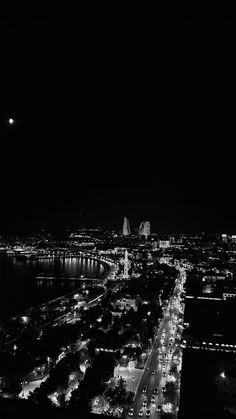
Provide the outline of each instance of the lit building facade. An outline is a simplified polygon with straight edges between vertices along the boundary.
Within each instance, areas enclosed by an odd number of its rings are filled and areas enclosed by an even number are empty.
[[[228,238],[227,235],[228,234],[222,234],[221,238],[222,236],[222,241],[227,243]]]
[[[139,227],[139,235],[141,236],[145,236],[146,240],[147,239],[151,232],[150,227],[150,222],[148,221],[145,221],[141,222],[141,223]]]
[[[160,240],[159,243],[159,248],[166,248],[170,247],[170,241],[168,240]]]
[[[231,242],[235,244],[236,242],[236,235],[232,235],[231,238]]]
[[[125,236],[130,235],[131,231],[130,229],[130,225],[129,221],[127,217],[124,217],[123,225],[123,229],[122,232],[123,236]]]

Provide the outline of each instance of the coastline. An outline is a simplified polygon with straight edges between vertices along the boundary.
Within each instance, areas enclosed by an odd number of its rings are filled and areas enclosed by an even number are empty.
[[[80,293],[82,286],[73,290],[56,298],[39,304],[17,313],[14,317],[16,321],[21,321],[21,317],[30,317],[34,312],[39,311],[42,315],[44,311],[50,312],[50,305],[56,304],[54,302],[65,300],[69,301],[75,294]],[[38,324],[34,324],[33,327],[34,330],[39,330],[43,329],[48,326],[57,322],[61,319],[68,316],[68,312],[58,315],[55,318],[47,319],[45,323]],[[104,272],[99,279],[98,277],[96,281],[105,281],[109,275],[111,271],[111,266],[103,260]],[[16,336],[11,338],[6,344],[7,345],[14,343],[18,340],[20,336]],[[95,292],[94,296],[90,296],[91,301],[98,298],[102,294]],[[83,300],[85,304],[89,304],[91,302]],[[94,278],[86,278],[89,280],[94,280]],[[54,310],[53,306],[51,310]],[[84,278],[80,278],[83,280]]]
[[[111,269],[110,265],[104,261],[102,261],[98,258],[94,257],[89,257],[84,257],[88,260],[95,259],[103,268],[103,273],[98,277],[93,276],[89,277],[90,276],[74,278],[74,280],[78,280],[81,284],[76,284],[72,290],[68,290],[68,285],[70,281],[70,277],[65,277],[65,285],[67,288],[67,290],[60,290],[64,293],[60,295],[55,295],[54,299],[50,294],[48,298],[42,295],[42,301],[37,302],[31,306],[30,301],[28,306],[18,310],[11,309],[12,302],[8,307],[3,305],[0,314],[3,317],[18,317],[23,316],[27,313],[31,312],[35,309],[40,309],[40,307],[50,305],[50,304],[68,297],[80,292],[83,280],[87,281],[91,280],[92,281],[106,280],[110,273]],[[54,284],[57,288],[58,283]],[[38,276],[36,275],[33,277],[35,278]],[[27,293],[27,288],[25,292]],[[40,277],[37,278],[40,280]],[[39,259],[41,258],[36,258]]]

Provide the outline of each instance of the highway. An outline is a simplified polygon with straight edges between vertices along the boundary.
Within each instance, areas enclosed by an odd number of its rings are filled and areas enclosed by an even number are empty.
[[[163,317],[153,343],[151,351],[141,380],[134,399],[133,408],[133,413],[131,410],[127,417],[132,417],[136,418],[141,417],[149,417],[152,419],[160,419],[161,414],[157,409],[161,410],[163,403],[167,403],[170,401],[164,398],[164,395],[162,390],[169,378],[168,374],[173,362],[173,355],[176,348],[175,339],[177,332],[177,324],[181,324],[181,317],[180,296],[182,289],[182,275],[181,273],[178,279],[172,296],[169,301],[168,306],[165,308]],[[176,406],[173,406],[173,414],[176,410]]]

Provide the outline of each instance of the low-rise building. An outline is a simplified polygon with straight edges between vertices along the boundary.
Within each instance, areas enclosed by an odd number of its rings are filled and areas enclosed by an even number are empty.
[[[122,310],[130,310],[132,306],[132,308],[136,311],[137,311],[137,306],[136,299],[127,297],[122,297],[124,298],[118,299],[113,304],[114,307],[117,307]]]

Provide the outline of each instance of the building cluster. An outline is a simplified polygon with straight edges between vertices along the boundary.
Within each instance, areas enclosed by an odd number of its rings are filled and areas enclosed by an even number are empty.
[[[150,222],[148,221],[145,221],[141,222],[137,231],[137,232],[140,237],[144,237],[146,239],[150,236],[151,232],[150,226]],[[124,217],[122,232],[123,236],[127,236],[131,235],[131,231],[129,219],[126,217]]]
[[[205,377],[205,383],[198,392],[203,401],[208,404],[209,416],[213,414],[210,398],[205,402],[204,393],[212,393],[217,401],[214,405],[221,415],[235,411],[236,405],[235,371],[236,349],[236,335],[232,320],[236,317],[236,281],[235,244],[234,235],[199,235],[194,238],[189,236],[180,252],[184,254],[188,246],[188,260],[192,265],[187,274],[185,294],[184,329],[182,336],[182,345],[184,349],[182,379],[182,385],[181,414],[187,418],[186,408],[193,400],[188,388],[190,378],[187,369],[193,364],[198,365],[198,370],[193,370],[196,375],[196,381],[201,379],[201,375]],[[199,408],[198,415],[201,416],[205,413]]]
[[[211,365],[209,378],[204,384],[212,382],[205,391],[214,392],[221,407],[232,410],[236,407],[235,372],[236,350],[236,334],[233,324],[236,313],[236,235],[198,233],[194,234],[183,234],[151,233],[149,220],[141,222],[135,233],[131,232],[129,220],[125,216],[121,233],[93,229],[82,229],[59,234],[43,232],[31,237],[0,237],[0,251],[6,257],[34,259],[39,257],[60,258],[84,257],[97,260],[109,266],[106,276],[92,284],[84,282],[79,291],[59,300],[27,311],[11,318],[8,325],[1,324],[0,333],[3,338],[0,350],[13,361],[21,365],[21,375],[17,377],[21,384],[21,392],[28,387],[22,383],[47,375],[46,383],[39,391],[38,399],[45,397],[60,406],[61,383],[52,391],[49,365],[57,370],[61,364],[66,364],[69,353],[80,353],[80,370],[75,369],[77,364],[70,361],[67,365],[73,365],[70,376],[76,377],[74,386],[70,386],[66,380],[64,384],[68,406],[84,396],[82,383],[87,382],[92,390],[91,371],[96,375],[100,394],[91,391],[90,406],[98,413],[108,412],[121,416],[132,404],[135,385],[128,375],[129,390],[124,393],[124,399],[120,399],[115,408],[107,395],[112,393],[122,372],[127,375],[131,368],[138,383],[141,376],[140,370],[144,370],[158,329],[167,310],[171,314],[168,350],[161,348],[167,333],[162,336],[159,350],[164,357],[168,353],[171,373],[166,373],[165,359],[160,362],[165,379],[178,381],[181,373],[180,387],[175,386],[174,403],[166,397],[161,411],[165,413],[165,405],[178,406],[177,400],[180,393],[180,411],[183,417],[191,417],[188,412],[184,414],[183,402],[187,406],[186,398],[192,401],[189,371],[192,364],[199,365],[194,374],[208,375],[202,366]],[[20,336],[35,328],[37,332],[27,344],[31,352],[30,374],[25,366],[28,358]],[[7,371],[0,376],[0,386],[4,395],[12,394],[12,378],[7,380]],[[52,330],[56,338],[51,343],[53,350],[48,353],[46,343]],[[38,354],[36,348],[40,341],[44,354]],[[102,371],[96,363],[105,359]],[[179,366],[177,373],[174,363]],[[177,282],[178,274],[182,279]],[[106,382],[106,388],[100,385]],[[64,343],[63,336],[67,339]]]

